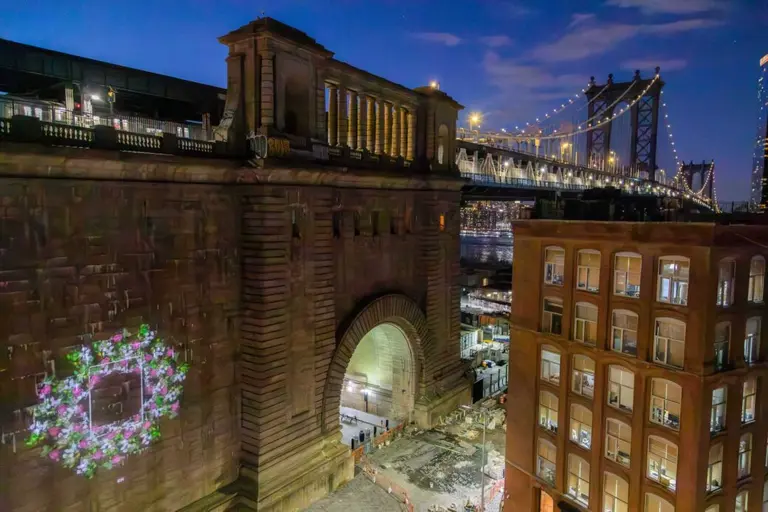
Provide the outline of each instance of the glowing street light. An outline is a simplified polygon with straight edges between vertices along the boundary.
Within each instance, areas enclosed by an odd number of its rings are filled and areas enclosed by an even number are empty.
[[[431,80],[429,84],[430,86],[430,88],[434,89],[439,90],[440,86],[439,82],[435,80]]]
[[[469,121],[470,132],[472,129],[473,125],[479,126],[482,120],[482,118],[481,114],[477,112],[473,112],[472,114],[471,112],[468,119]]]

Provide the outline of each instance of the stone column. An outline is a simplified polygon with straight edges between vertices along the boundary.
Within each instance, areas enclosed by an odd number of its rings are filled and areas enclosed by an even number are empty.
[[[372,97],[367,97],[367,134],[366,149],[370,152],[374,152],[375,148],[375,134],[377,123],[376,124],[375,107],[375,99]]]
[[[387,155],[391,155],[391,132],[392,134],[391,127],[391,105],[385,101],[380,104],[383,106],[383,143],[382,152]]]
[[[392,157],[397,158],[400,153],[400,134],[401,136],[400,129],[400,107],[397,103],[393,105],[392,128],[391,137],[392,135],[391,153],[390,153]]]
[[[367,106],[368,100],[367,96],[363,94],[359,98],[360,100],[358,116],[358,134],[357,147],[360,151],[366,149],[367,119],[368,110]]]
[[[399,112],[400,116],[400,132],[399,134],[400,142],[398,155],[405,157],[407,153],[408,144],[407,141],[408,128],[408,124],[407,120],[408,112],[405,107],[401,107]]]
[[[348,146],[352,149],[357,149],[358,109],[358,92],[350,90],[349,95],[350,100],[349,107],[348,137]]]
[[[328,145],[335,146],[338,142],[338,127],[337,123],[338,117],[338,89],[336,85],[328,84],[329,94],[328,119]]]
[[[407,115],[408,132],[407,137],[407,146],[406,159],[411,161],[414,159],[415,147],[415,118],[414,114],[409,111]]]
[[[378,111],[376,115],[375,149],[375,154],[382,154],[384,151],[384,120],[385,103],[382,99],[377,100]]]
[[[275,123],[274,100],[274,53],[269,51],[260,52],[261,62],[261,105],[260,109],[261,113],[261,127],[266,128],[273,127]]]
[[[347,118],[348,106],[347,89],[343,86],[339,86],[339,97],[338,101],[339,105],[338,120],[337,125],[338,123],[338,145],[343,147],[347,145]]]

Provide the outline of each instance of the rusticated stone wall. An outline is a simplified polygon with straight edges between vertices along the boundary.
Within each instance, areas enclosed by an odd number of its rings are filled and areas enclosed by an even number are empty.
[[[6,178],[0,180],[0,433],[0,511],[176,510],[203,497],[237,478],[237,454],[239,441],[238,398],[235,365],[239,292],[238,221],[232,194],[224,186],[106,181]],[[123,465],[89,479],[40,456],[40,448],[27,448],[24,443],[32,405],[37,402],[35,385],[45,372],[67,375],[66,353],[93,340],[103,339],[124,327],[134,328],[146,321],[177,346],[182,358],[190,363],[179,417],[161,421],[162,439],[140,455],[128,457]],[[110,162],[90,162],[106,169]]]

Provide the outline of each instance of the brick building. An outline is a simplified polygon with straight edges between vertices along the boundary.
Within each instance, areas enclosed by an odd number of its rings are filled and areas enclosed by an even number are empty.
[[[583,510],[655,512],[743,512],[764,509],[768,422],[766,414],[766,348],[763,337],[765,259],[768,255],[768,227],[706,223],[655,223],[540,220],[516,222],[511,345],[509,372],[513,375],[507,422],[506,510],[522,511]]]

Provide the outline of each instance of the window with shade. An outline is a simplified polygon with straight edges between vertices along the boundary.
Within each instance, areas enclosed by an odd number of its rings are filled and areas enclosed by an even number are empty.
[[[675,512],[674,506],[664,499],[654,494],[650,493],[646,493],[645,498],[645,508],[644,512]]]
[[[741,423],[744,424],[752,422],[756,419],[756,402],[757,386],[755,378],[748,378],[743,384],[742,402]]]
[[[682,388],[673,382],[663,379],[652,379],[650,411],[650,420],[655,423],[677,431],[679,428],[682,392]]]
[[[564,282],[564,266],[565,252],[562,248],[556,247],[549,247],[545,249],[545,264],[544,281],[546,284],[562,286]]]
[[[731,259],[726,259],[719,262],[718,275],[718,280],[716,304],[722,307],[728,307],[733,303],[734,291],[735,269],[735,261]]]
[[[594,346],[597,340],[597,332],[598,308],[590,303],[580,302],[575,304],[574,335],[574,339],[583,343]]]
[[[675,256],[660,257],[659,264],[658,277],[657,300],[661,302],[679,305],[687,305],[689,274],[690,263],[688,258]]]
[[[614,262],[614,294],[627,297],[638,298],[640,293],[642,259],[640,255],[636,253],[626,252],[621,252],[616,254]]]
[[[746,363],[751,364],[757,362],[759,358],[761,327],[761,317],[750,317],[746,323],[744,349],[744,359]]]
[[[606,419],[606,434],[605,457],[618,463],[626,467],[630,467],[631,451],[631,428],[628,424],[612,418]]]
[[[561,357],[559,353],[545,347],[541,351],[541,362],[540,377],[541,379],[554,385],[559,385],[560,381],[560,373],[561,369],[560,365]]]
[[[537,465],[536,472],[537,476],[548,482],[551,486],[555,484],[556,468],[556,449],[554,445],[548,441],[540,438],[538,441],[538,446]]]
[[[539,407],[539,426],[556,433],[558,426],[558,412],[559,400],[554,394],[544,391],[540,392]]]
[[[595,369],[595,363],[591,358],[581,355],[573,355],[572,385],[572,392],[591,399],[594,395]]]
[[[589,409],[577,404],[571,404],[570,434],[570,440],[586,449],[591,448],[592,424],[592,413]]]
[[[677,445],[663,438],[656,436],[649,436],[648,441],[647,468],[647,477],[657,482],[672,492],[676,491],[676,477],[678,458],[678,449]]]
[[[626,480],[610,472],[605,472],[603,487],[604,492],[603,507],[603,512],[628,512],[629,490],[629,486]]]
[[[658,363],[682,369],[684,365],[685,342],[686,324],[682,321],[670,318],[657,318],[655,324],[655,328],[653,360]]]
[[[707,469],[706,491],[710,492],[718,490],[722,488],[722,471],[723,449],[723,445],[719,443],[710,448]]]
[[[624,310],[614,310],[612,316],[612,350],[618,352],[635,357],[637,353],[637,341],[638,315],[630,311]]]
[[[764,294],[765,266],[765,259],[761,256],[756,256],[751,259],[750,266],[750,271],[748,285],[748,301],[754,303],[762,303]]]
[[[710,420],[710,433],[716,433],[725,429],[726,423],[727,388],[723,386],[714,389],[712,392],[712,400]]]
[[[562,329],[563,303],[561,299],[552,297],[544,298],[542,318],[542,332],[560,335],[562,335]]]
[[[721,322],[715,325],[715,340],[714,344],[715,356],[714,366],[717,371],[721,371],[727,367],[729,363],[729,351],[731,332],[731,322]]]
[[[748,477],[751,471],[752,438],[752,433],[746,433],[740,436],[737,464],[737,477],[740,479]]]
[[[589,506],[589,497],[590,465],[580,457],[570,454],[568,458],[568,471],[567,494],[573,498],[578,502],[585,506]]]
[[[748,512],[748,506],[749,492],[745,490],[737,494],[735,504],[734,512]]]
[[[591,292],[599,292],[599,286],[600,267],[601,255],[597,250],[589,250],[585,249],[578,252],[577,259],[577,281],[576,285],[577,289],[584,290]]]
[[[719,505],[715,504],[707,507],[704,512],[720,512],[720,510]]]
[[[608,398],[608,405],[618,409],[630,412],[633,410],[634,387],[634,374],[630,371],[618,366],[614,365],[609,367]]]

